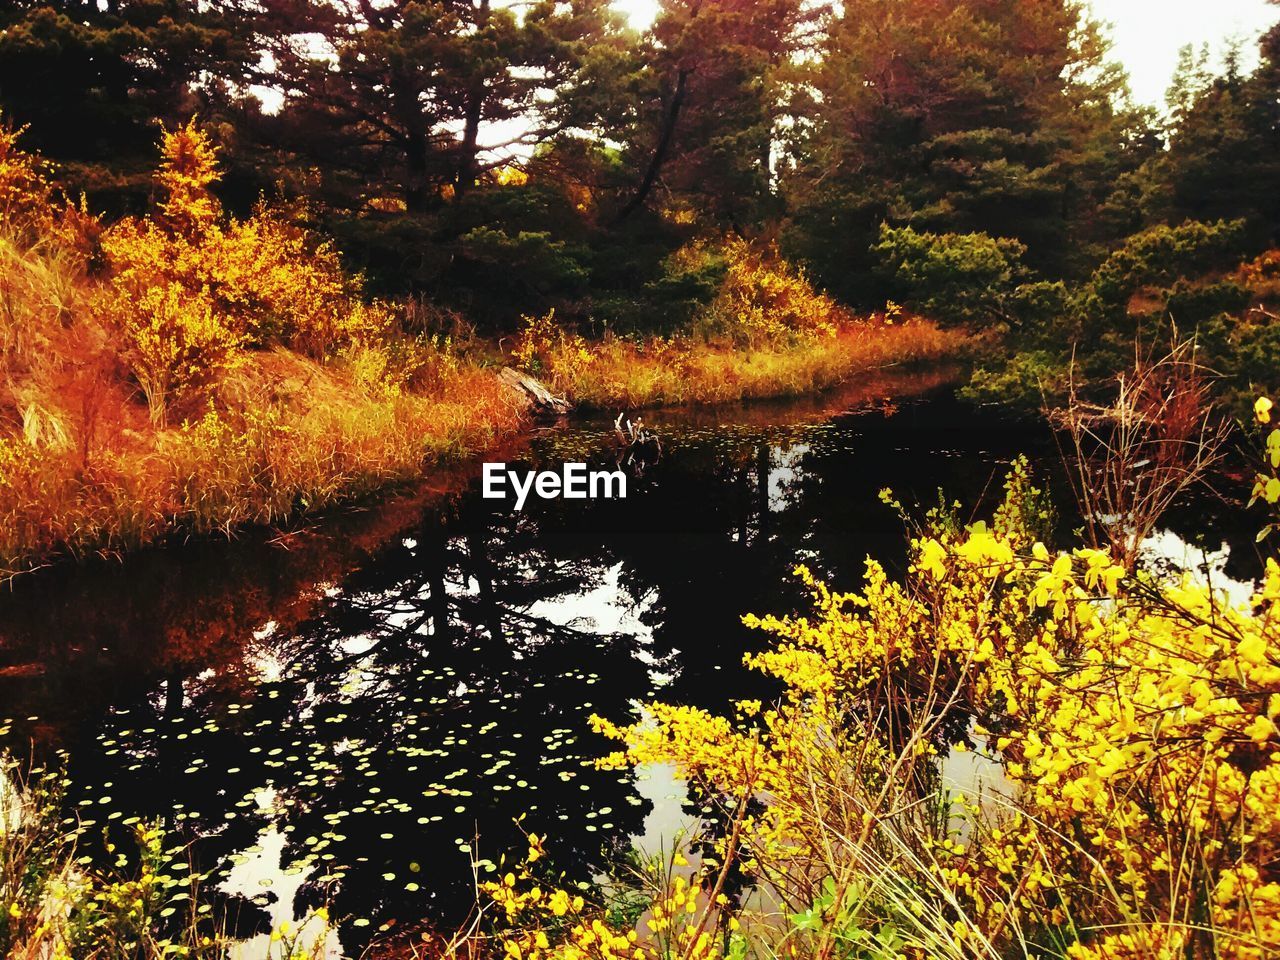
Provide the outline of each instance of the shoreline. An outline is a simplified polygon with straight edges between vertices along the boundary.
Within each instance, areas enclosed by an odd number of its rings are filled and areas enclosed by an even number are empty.
[[[488,419],[465,418],[442,442],[435,437],[417,465],[387,472],[371,462],[366,473],[353,472],[326,492],[325,497],[263,518],[247,517],[235,522],[188,511],[159,514],[164,504],[155,504],[150,526],[129,542],[114,541],[115,532],[104,525],[95,544],[90,530],[79,528],[79,542],[31,551],[9,560],[7,569],[0,570],[0,585],[12,590],[17,582],[43,570],[72,567],[99,559],[123,564],[138,552],[184,546],[193,541],[234,541],[254,531],[276,531],[286,540],[345,513],[381,509],[405,497],[413,503],[454,492],[459,486],[458,472],[501,452],[521,449],[538,428],[550,422],[587,421],[599,417],[605,408],[579,402],[557,417],[540,415],[527,400],[521,402],[514,389],[506,386],[506,401],[520,407],[515,417],[500,405],[483,407]],[[806,391],[744,397],[713,402],[659,403],[634,408],[660,417],[709,415],[713,420],[727,412],[784,405],[809,399],[813,402],[805,418],[832,416],[863,403],[895,400],[958,382],[958,360],[939,356],[855,371],[842,379]],[[477,369],[476,373],[498,382],[497,374]],[[915,381],[902,393],[903,377]],[[240,490],[241,504],[254,491]],[[60,522],[56,515],[47,520],[50,525]]]

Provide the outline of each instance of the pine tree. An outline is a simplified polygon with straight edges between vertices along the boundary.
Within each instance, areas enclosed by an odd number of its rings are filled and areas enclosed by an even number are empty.
[[[13,0],[0,6],[0,109],[9,122],[29,127],[26,143],[60,165],[62,182],[74,193],[86,189],[97,203],[117,210],[144,206],[150,186],[149,170],[160,133],[156,121],[174,125],[199,112],[207,119],[220,114],[238,96],[254,53],[242,21],[198,0]]]
[[[1170,96],[1171,129],[1167,156],[1162,158],[1157,172],[1167,186],[1167,207],[1158,211],[1166,219],[1244,219],[1251,225],[1253,245],[1280,243],[1280,23],[1261,40],[1261,64],[1251,76],[1241,73],[1238,52],[1229,50],[1222,74],[1213,77],[1207,69],[1205,53],[1194,59],[1184,51]]]
[[[621,41],[621,22],[605,0],[577,0],[568,4],[542,0],[517,7],[480,0],[398,0],[380,4],[367,0],[289,0],[268,5],[256,25],[271,61],[261,80],[285,93],[280,133],[289,149],[313,163],[323,178],[326,200],[352,208],[399,205],[410,214],[422,214],[449,197],[470,191],[484,172],[517,148],[527,150],[592,121],[592,81]]]
[[[645,80],[647,87],[638,123],[631,135],[629,155],[639,175],[639,184],[622,209],[623,218],[650,200],[656,192],[690,207],[713,222],[741,229],[769,211],[774,192],[774,158],[790,114],[791,85],[802,53],[813,46],[829,7],[800,0],[664,0],[647,41]]]
[[[853,300],[875,296],[868,250],[883,221],[941,232],[978,232],[1020,240],[1028,246],[1028,263],[1055,273],[1071,272],[1075,250],[1096,242],[1101,208],[1121,173],[1138,167],[1149,148],[1140,114],[1126,107],[1124,75],[1106,62],[1106,42],[1076,0],[923,0],[907,4],[889,0],[849,0],[833,29],[814,82],[816,109],[812,132],[798,144],[795,171],[785,184],[795,210],[792,246],[814,264],[824,282]]]

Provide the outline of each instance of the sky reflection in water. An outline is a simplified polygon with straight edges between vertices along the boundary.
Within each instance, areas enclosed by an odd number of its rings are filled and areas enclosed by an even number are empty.
[[[352,952],[381,929],[430,917],[446,928],[472,903],[471,846],[488,869],[522,845],[521,829],[547,834],[555,864],[583,883],[606,872],[637,837],[650,849],[687,817],[669,770],[645,771],[647,779],[596,770],[591,760],[606,747],[586,727],[592,711],[620,718],[651,696],[715,708],[732,696],[770,696],[771,685],[741,669],[741,656],[763,640],[739,623],[741,613],[800,610],[805,601],[788,571],[802,560],[845,589],[857,586],[868,553],[899,570],[905,557],[901,523],[876,497],[888,485],[906,502],[936,503],[938,486],[969,505],[998,493],[1004,464],[1020,450],[1051,466],[1054,449],[1041,429],[977,415],[941,393],[893,404],[875,399],[904,388],[888,381],[814,401],[651,416],[666,455],[620,502],[531,502],[523,514],[478,498],[478,486],[333,518],[315,529],[151,552],[117,563],[47,571],[0,599],[0,693],[15,721],[1,724],[7,745],[22,755],[66,747],[72,756],[69,812],[90,824],[90,839],[140,821],[161,820],[202,869],[216,869],[231,924],[246,937],[328,901],[343,921],[341,941]],[[608,459],[609,426],[602,422],[543,432],[508,458],[530,466]]]

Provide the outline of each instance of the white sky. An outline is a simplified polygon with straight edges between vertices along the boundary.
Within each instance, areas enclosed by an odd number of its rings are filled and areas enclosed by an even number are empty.
[[[1096,17],[1112,25],[1115,57],[1128,69],[1134,100],[1161,108],[1177,59],[1178,50],[1189,42],[1198,46],[1206,41],[1215,52],[1233,38],[1244,41],[1244,63],[1248,66],[1255,64],[1256,38],[1280,17],[1280,8],[1261,0],[1090,0]],[[643,27],[651,21],[657,9],[657,0],[613,0],[615,6],[627,13],[633,26]]]
[[[1206,42],[1217,53],[1232,39],[1243,41],[1243,63],[1248,70],[1256,64],[1256,39],[1280,18],[1280,8],[1261,0],[1091,0],[1097,19],[1111,23],[1115,57],[1128,69],[1134,100],[1161,107],[1176,64],[1178,50],[1190,42],[1197,47]]]

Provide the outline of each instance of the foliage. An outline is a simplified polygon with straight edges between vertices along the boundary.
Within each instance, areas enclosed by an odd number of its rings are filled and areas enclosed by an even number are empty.
[[[344,273],[333,248],[264,206],[246,221],[226,218],[211,190],[217,176],[216,153],[200,129],[191,124],[165,134],[160,208],[153,217],[124,219],[106,228],[77,211],[58,211],[35,159],[12,148],[0,170],[7,178],[10,215],[0,235],[0,512],[0,568],[8,573],[58,552],[115,551],[147,543],[176,529],[228,532],[239,524],[277,522],[301,510],[317,509],[415,474],[423,463],[487,441],[517,425],[523,411],[493,376],[458,354],[448,337],[400,334],[391,306],[361,299],[359,278]],[[40,219],[39,237],[22,234],[27,215]],[[100,242],[103,255],[97,265],[84,251]],[[149,411],[139,416],[138,387],[147,395]]]
[[[467,232],[459,240],[461,254],[480,266],[485,275],[494,278],[491,282],[498,283],[497,276],[505,275],[516,296],[509,298],[517,301],[550,297],[566,298],[582,292],[588,277],[583,261],[582,251],[554,238],[548,231],[521,231],[513,235],[487,225]]]
[[[164,198],[155,219],[126,218],[108,229],[101,240],[111,273],[111,293],[103,306],[110,325],[117,329],[127,345],[127,355],[158,423],[163,424],[170,401],[202,388],[242,360],[241,347],[281,342],[321,358],[357,338],[378,334],[388,321],[384,311],[359,301],[359,280],[346,277],[333,248],[292,227],[265,207],[247,221],[225,221],[211,190],[218,177],[215,150],[194,122],[165,134],[159,184]]]
[[[209,122],[229,117],[233,86],[256,58],[248,23],[227,4],[176,0],[160,4],[147,0],[118,0],[109,4],[86,4],[64,0],[19,0],[0,9],[0,108],[6,117],[30,128],[30,145],[60,166],[60,175],[72,198],[87,190],[94,209],[108,208],[115,214],[140,210],[147,201],[156,122],[177,124],[199,109]]]
[[[624,729],[599,719],[599,728],[626,743],[608,764],[674,763],[693,784],[731,806],[749,796],[768,798],[741,826],[739,864],[793,912],[797,926],[835,921],[853,878],[865,886],[855,902],[860,924],[893,942],[866,955],[982,957],[1044,950],[1084,960],[1125,956],[1270,956],[1280,945],[1280,885],[1271,868],[1280,832],[1277,758],[1280,674],[1274,625],[1280,596],[1280,566],[1272,561],[1252,603],[1235,607],[1204,583],[1124,570],[1102,549],[1053,552],[1034,538],[1025,506],[1037,500],[1024,466],[1016,467],[995,520],[951,532],[924,528],[912,542],[910,576],[897,584],[872,560],[859,593],[835,594],[801,569],[815,599],[812,616],[746,620],[776,637],[776,646],[746,660],[785,684],[786,695],[773,707],[742,701],[732,716],[655,702],[645,709],[651,720]],[[1009,786],[977,799],[942,792],[936,757],[979,747]],[[803,939],[785,941],[821,956],[831,936]],[[941,817],[922,815],[940,803]]]
[[[823,285],[864,306],[883,300],[884,292],[865,278],[876,262],[870,251],[884,222],[934,233],[977,234],[1014,239],[1028,246],[1029,263],[1056,278],[1072,276],[1092,257],[1091,245],[1109,241],[1101,214],[1124,174],[1136,170],[1157,147],[1145,117],[1124,103],[1124,78],[1108,63],[1105,39],[1081,3],[999,4],[956,1],[910,4],[863,0],[844,4],[828,30],[809,76],[816,92],[789,150],[796,166],[782,177],[782,188],[795,212],[789,240]]]
[[[1188,221],[1178,226],[1158,225],[1131,237],[1097,267],[1091,278],[1085,306],[1087,311],[1098,312],[1125,310],[1130,298],[1143,286],[1171,284],[1180,277],[1200,275],[1216,267],[1224,268],[1236,257],[1238,263],[1244,223],[1222,221],[1211,223]]]
[[[712,229],[740,229],[777,210],[773,149],[789,119],[795,116],[793,88],[797,61],[817,51],[830,5],[789,0],[767,0],[752,5],[749,14],[734,0],[676,1],[659,3],[656,19],[641,48],[641,68],[636,71],[637,101],[634,119],[625,130],[625,157],[635,180],[623,195],[621,217],[627,218],[646,204],[695,211]]]
[[[829,338],[835,336],[841,326],[851,321],[851,314],[834,301],[814,289],[802,271],[781,258],[776,248],[756,246],[735,238],[724,241],[723,255],[726,272],[715,297],[695,323],[694,330],[711,340],[722,339],[738,347],[758,347],[798,340]]]
[[[0,222],[4,223],[12,238],[28,245],[54,230],[53,203],[53,189],[47,165],[34,155],[20,148],[18,142],[22,130],[0,129]]]
[[[1009,303],[1022,272],[1021,260],[1026,251],[1026,246],[1016,240],[993,238],[980,234],[945,234],[919,233],[910,227],[894,228],[887,225],[881,227],[880,242],[874,249],[897,293],[920,312],[951,324],[986,327],[1009,317]]]
[[[969,382],[962,387],[961,396],[978,403],[1003,405],[1022,410],[1036,410],[1065,398],[1069,384],[1070,364],[1054,352],[1038,350],[1018,352],[1004,362],[989,366],[985,364],[976,367]]]
[[[279,131],[281,145],[323,172],[323,193],[335,206],[352,209],[393,197],[407,215],[418,216],[478,187],[483,173],[504,163],[484,156],[481,148],[490,128],[518,119],[525,132],[515,138],[530,145],[549,141],[558,131],[589,123],[592,108],[612,85],[611,68],[620,61],[620,17],[600,0],[566,6],[541,0],[519,13],[498,3],[412,2],[380,7],[356,4],[339,8],[316,0],[267,5],[248,17],[272,61],[263,81],[288,89],[291,123]]]
[[[1280,209],[1275,200],[1280,168],[1275,159],[1278,142],[1274,119],[1274,105],[1280,81],[1280,29],[1274,28],[1260,41],[1260,66],[1249,76],[1242,71],[1239,51],[1229,51],[1221,76],[1214,76],[1206,66],[1207,51],[1196,52],[1190,47],[1183,50],[1169,98],[1174,119],[1166,155],[1157,161],[1163,190],[1158,214],[1170,219],[1185,217],[1198,220],[1243,219],[1255,241],[1271,238],[1280,222]]]
[[[789,328],[768,331],[777,338],[744,348],[727,339],[710,343],[684,336],[652,337],[643,340],[611,337],[593,345],[547,316],[527,319],[512,358],[530,372],[545,380],[553,391],[582,406],[599,409],[728,402],[757,398],[799,395],[833,386],[851,376],[881,367],[954,360],[972,346],[964,333],[940,329],[932,322],[916,319],[887,324],[883,320],[843,321],[833,332],[802,335]]]
[[[593,895],[590,900],[577,891],[564,888],[547,870],[543,838],[530,833],[528,853],[499,879],[479,885],[485,911],[495,910],[502,955],[515,960],[561,957],[577,960],[659,960],[681,956],[690,960],[708,960],[722,956],[717,939],[720,912],[730,901],[722,890],[727,872],[706,861],[695,868],[680,849],[645,859],[634,872],[628,896],[611,901]],[[464,931],[430,946],[442,956],[459,956],[476,945],[476,931]],[[636,925],[626,921],[639,907],[645,917]],[[740,935],[734,934],[739,950],[746,944]],[[731,930],[738,931],[737,920],[728,920]]]

